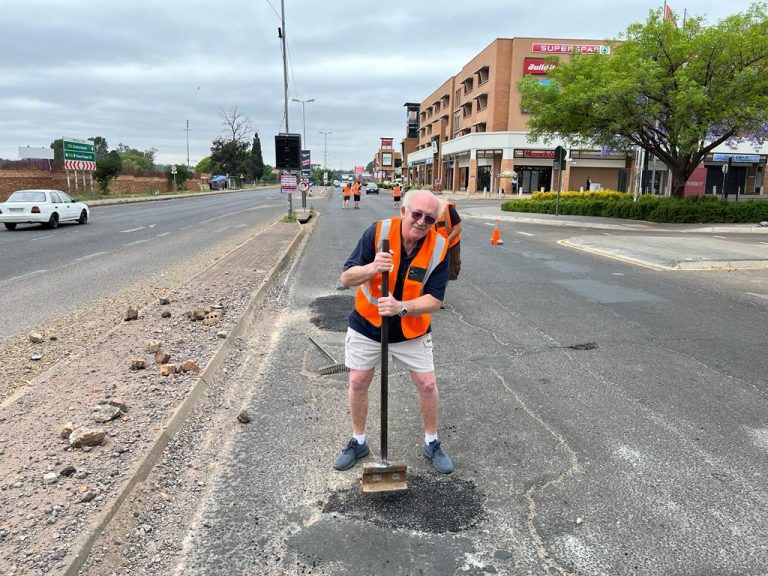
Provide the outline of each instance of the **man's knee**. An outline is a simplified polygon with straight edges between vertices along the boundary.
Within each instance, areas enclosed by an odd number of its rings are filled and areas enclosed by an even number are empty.
[[[412,378],[419,392],[429,394],[434,392],[437,388],[436,378],[434,372],[420,373],[412,372]]]
[[[349,385],[350,389],[356,392],[367,392],[368,389],[372,380],[374,371],[350,370]]]

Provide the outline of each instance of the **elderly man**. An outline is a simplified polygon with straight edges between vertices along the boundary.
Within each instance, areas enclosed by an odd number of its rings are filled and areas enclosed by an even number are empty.
[[[335,459],[334,468],[345,471],[369,453],[365,430],[368,408],[368,390],[380,360],[381,322],[389,322],[389,350],[393,357],[408,368],[412,380],[418,391],[419,407],[425,431],[423,453],[439,473],[449,474],[454,468],[451,459],[443,450],[437,435],[439,396],[433,363],[431,329],[431,313],[439,309],[448,280],[447,241],[434,230],[440,207],[437,199],[430,191],[418,191],[406,195],[399,217],[376,222],[365,231],[344,266],[340,281],[343,287],[358,286],[354,308],[350,315],[345,348],[345,364],[349,369],[348,403],[352,422],[352,437]],[[389,297],[382,296],[381,285],[383,271],[393,272],[389,275]],[[381,251],[381,241],[384,237],[390,240],[390,253]]]

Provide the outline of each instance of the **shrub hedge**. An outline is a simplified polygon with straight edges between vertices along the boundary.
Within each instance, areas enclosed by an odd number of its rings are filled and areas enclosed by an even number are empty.
[[[682,199],[644,195],[634,202],[629,194],[607,191],[586,193],[572,192],[561,193],[560,214],[567,215],[594,216],[648,221],[659,223],[755,223],[768,220],[768,201],[752,200],[737,202],[726,201],[713,196],[696,196]],[[501,207],[503,211],[555,214],[556,205],[556,193],[539,193],[539,198],[534,194],[531,199],[514,199],[504,202]]]

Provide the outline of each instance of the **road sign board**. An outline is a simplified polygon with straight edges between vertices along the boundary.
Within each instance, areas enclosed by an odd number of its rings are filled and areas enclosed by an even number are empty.
[[[281,179],[281,193],[285,193],[292,194],[296,192],[297,186],[297,175],[289,174],[281,174],[280,181]]]
[[[96,162],[94,143],[71,138],[63,138],[63,148],[64,160],[71,160],[91,162]]]
[[[64,165],[67,170],[96,171],[96,163],[91,161],[65,160]]]
[[[176,173],[177,175],[177,167],[176,165],[172,165],[171,169],[171,173],[175,175]]]
[[[299,192],[304,192],[308,191],[310,187],[309,180],[305,179],[303,179],[299,182],[298,187]]]

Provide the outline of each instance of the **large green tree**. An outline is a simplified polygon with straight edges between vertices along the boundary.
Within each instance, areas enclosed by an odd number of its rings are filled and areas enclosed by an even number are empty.
[[[214,140],[211,149],[211,171],[216,174],[239,176],[241,174],[248,173],[248,162],[249,158],[248,143],[243,141],[232,140],[226,141],[221,138]]]
[[[254,133],[254,136],[248,164],[249,168],[249,176],[256,181],[260,181],[264,173],[264,165],[260,141],[258,133]]]
[[[652,12],[646,22],[629,25],[621,41],[614,44],[609,55],[575,55],[549,72],[551,83],[547,86],[530,77],[517,84],[522,94],[521,108],[530,112],[529,125],[531,139],[551,140],[559,137],[571,145],[599,145],[621,150],[639,146],[664,161],[671,169],[673,193],[679,197],[690,174],[714,148],[728,141],[752,140],[760,144],[768,135],[768,17],[765,4],[752,4],[746,12],[730,16],[708,26],[702,17],[690,17],[678,28],[674,21],[665,20],[659,10]]]
[[[212,172],[211,161],[210,156],[206,156],[197,163],[195,170],[198,173],[205,173],[209,174]]]

